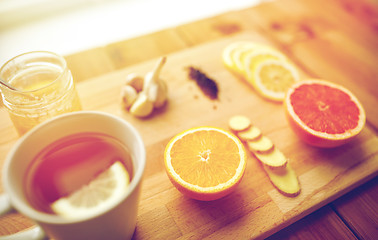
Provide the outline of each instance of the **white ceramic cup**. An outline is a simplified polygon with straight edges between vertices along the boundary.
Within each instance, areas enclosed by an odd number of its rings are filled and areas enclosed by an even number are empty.
[[[34,128],[19,139],[7,156],[3,170],[3,183],[5,192],[0,196],[0,213],[3,214],[14,208],[19,212],[36,222],[37,226],[32,229],[0,238],[1,239],[42,239],[48,237],[67,240],[82,239],[131,239],[136,226],[138,204],[140,195],[141,183],[146,161],[146,153],[144,144],[140,135],[133,126],[121,118],[105,113],[93,111],[81,111],[62,115],[49,120]],[[66,136],[82,132],[91,132],[104,133],[114,137],[126,145],[132,155],[134,171],[132,180],[126,193],[118,202],[99,212],[95,216],[72,220],[39,211],[32,207],[27,200],[24,193],[23,180],[29,164],[42,149],[51,143]]]

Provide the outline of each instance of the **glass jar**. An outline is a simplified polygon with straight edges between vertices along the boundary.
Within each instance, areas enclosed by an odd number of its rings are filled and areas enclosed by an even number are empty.
[[[71,73],[64,58],[52,52],[39,51],[26,53],[17,56],[5,63],[0,70],[0,78],[12,87],[9,88],[1,84],[0,87],[3,103],[19,135],[21,135],[33,127],[50,118],[64,113],[81,110],[81,104],[75,88]]]

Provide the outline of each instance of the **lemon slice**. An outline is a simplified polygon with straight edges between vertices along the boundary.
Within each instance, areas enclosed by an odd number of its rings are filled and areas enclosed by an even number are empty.
[[[245,78],[247,79],[247,77],[246,66],[250,66],[245,64],[247,58],[250,59],[255,59],[255,57],[261,57],[270,56],[275,59],[283,59],[284,55],[281,54],[272,48],[268,46],[264,45],[261,45],[257,43],[252,44],[254,45],[247,46],[244,48],[233,52],[235,53],[231,56],[234,62],[235,71],[236,71]]]
[[[111,167],[100,174],[88,184],[66,197],[61,198],[51,204],[51,208],[57,214],[67,218],[78,218],[92,216],[108,208],[120,200],[124,195],[127,190],[129,183],[129,175],[123,164],[120,162],[115,162]]]
[[[268,99],[281,102],[284,98],[287,91],[292,84],[299,81],[299,75],[296,69],[293,65],[286,61],[282,61],[266,59],[257,63],[253,72],[253,78],[254,80],[253,85],[257,92]]]
[[[235,72],[237,72],[237,68],[235,64],[234,57],[235,59],[234,55],[238,53],[247,49],[253,48],[255,46],[253,43],[246,41],[238,41],[230,44],[223,50],[222,55],[222,59],[224,64],[231,70]]]
[[[250,55],[257,51],[256,50],[260,49],[264,49],[268,47],[266,47],[261,45],[251,43],[250,45],[247,45],[234,51],[231,57],[234,63],[234,71],[235,71],[239,74],[244,77],[246,77],[245,67],[244,64],[245,58],[249,55]]]
[[[272,48],[266,47],[262,47],[246,55],[245,56],[243,61],[244,67],[245,76],[247,81],[254,86],[255,82],[255,76],[254,74],[256,70],[256,67],[262,62],[268,59],[270,59],[284,61],[287,59],[284,55],[277,51]]]

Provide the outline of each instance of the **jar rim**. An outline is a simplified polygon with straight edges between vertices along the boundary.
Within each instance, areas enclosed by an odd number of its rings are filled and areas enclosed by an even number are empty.
[[[7,66],[8,66],[13,63],[12,62],[27,56],[39,54],[43,54],[46,56],[54,57],[56,59],[61,63],[62,73],[57,76],[54,80],[47,84],[42,87],[36,89],[30,90],[22,90],[12,86],[14,89],[7,88],[6,87],[7,91],[23,94],[27,94],[36,92],[45,89],[49,87],[58,81],[62,76],[64,72],[68,70],[67,65],[67,63],[63,56],[60,55],[56,53],[49,51],[30,51],[28,52],[22,53],[10,59],[3,64],[0,69],[0,76],[4,82],[6,80],[1,77]],[[29,58],[33,60],[33,57]]]

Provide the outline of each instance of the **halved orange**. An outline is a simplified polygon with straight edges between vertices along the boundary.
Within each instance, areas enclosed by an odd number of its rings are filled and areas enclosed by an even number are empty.
[[[339,146],[351,140],[361,132],[365,124],[366,118],[365,112],[359,100],[346,88],[330,82],[316,79],[301,81],[295,84],[289,89],[285,98],[285,109],[290,125],[298,136],[304,141],[313,146],[328,148]]]
[[[166,147],[164,156],[165,162],[165,167],[168,177],[176,188],[185,195],[197,200],[208,201],[219,199],[227,195],[233,191],[240,182],[244,174],[246,166],[246,152],[242,143],[236,136],[229,132],[220,128],[203,126],[205,127],[192,128],[178,134],[170,140]]]

